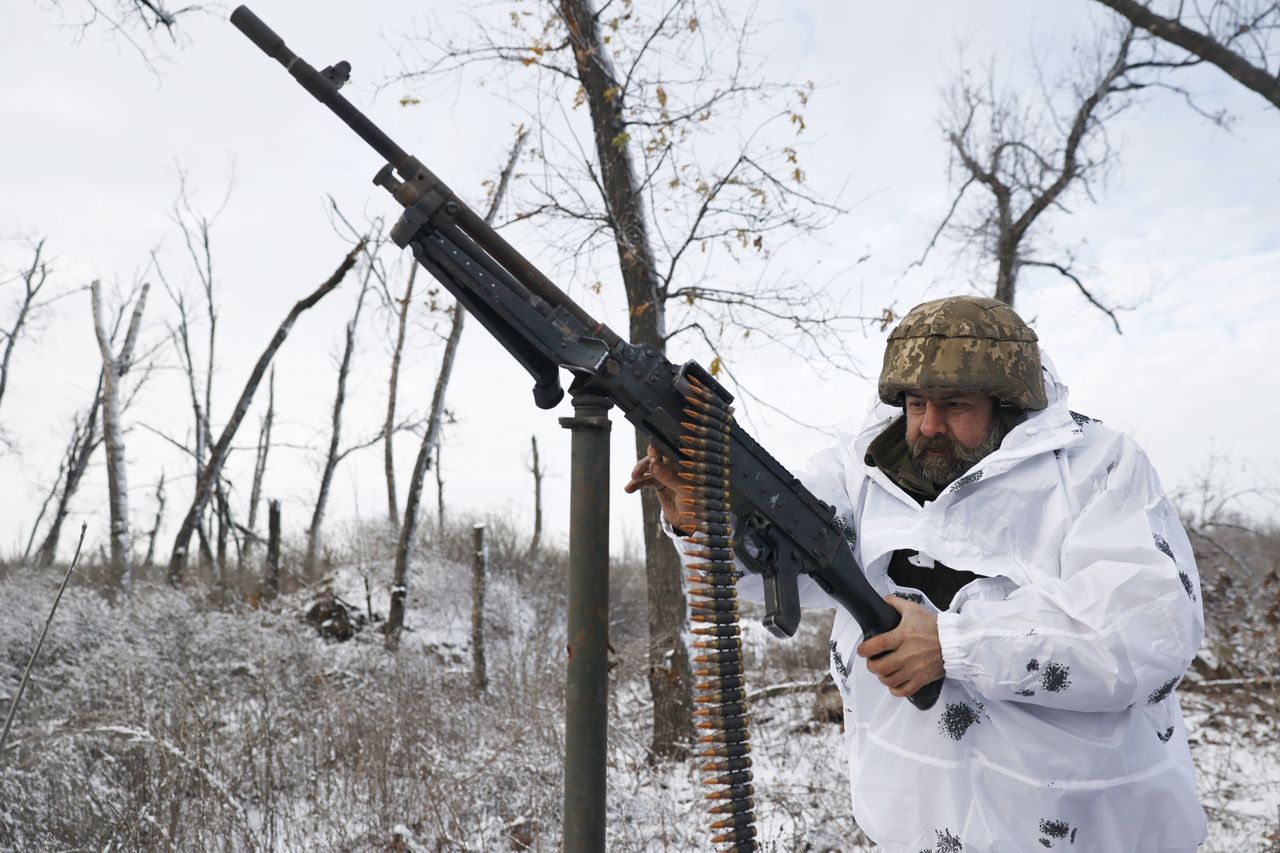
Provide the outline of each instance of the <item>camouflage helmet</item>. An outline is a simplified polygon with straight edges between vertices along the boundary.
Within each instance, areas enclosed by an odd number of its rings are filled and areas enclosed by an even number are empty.
[[[891,405],[902,405],[904,391],[923,389],[948,389],[986,393],[1024,409],[1044,409],[1046,404],[1037,335],[1007,304],[994,299],[969,296],[952,296],[920,304],[909,311],[889,336],[878,388],[880,399]]]

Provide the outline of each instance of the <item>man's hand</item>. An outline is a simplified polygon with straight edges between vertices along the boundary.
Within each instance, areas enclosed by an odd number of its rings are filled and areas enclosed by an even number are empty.
[[[896,697],[909,697],[926,685],[943,677],[945,672],[935,615],[919,605],[896,596],[886,596],[885,601],[902,615],[901,621],[895,629],[865,641],[856,648],[857,655],[868,658],[867,667]]]
[[[631,472],[631,479],[624,487],[624,492],[629,494],[645,488],[654,489],[665,517],[673,527],[679,528],[679,507],[677,499],[679,489],[683,482],[679,477],[677,464],[660,453],[654,444],[650,442],[646,455],[639,460]]]

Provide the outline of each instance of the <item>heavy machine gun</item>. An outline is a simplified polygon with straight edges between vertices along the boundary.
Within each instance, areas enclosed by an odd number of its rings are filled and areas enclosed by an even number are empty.
[[[668,456],[679,457],[686,397],[709,390],[726,405],[733,397],[703,368],[691,360],[678,368],[652,347],[633,345],[590,316],[471,210],[425,165],[402,149],[338,91],[351,73],[344,61],[319,71],[294,54],[276,34],[243,5],[232,13],[230,21],[267,54],[281,63],[302,87],[336,114],[386,161],[373,179],[405,208],[390,236],[449,290],[534,378],[533,401],[543,409],[555,407],[563,397],[559,371],[568,370],[575,386],[609,398],[633,425]],[[832,507],[817,499],[735,422],[728,431],[730,504],[734,514],[732,550],[745,567],[762,576],[766,601],[765,627],[777,637],[792,637],[801,621],[798,576],[807,575],[856,619],[867,639],[895,628],[900,618],[867,581],[838,527]],[[917,692],[909,700],[922,711],[934,705],[941,688],[940,679]]]

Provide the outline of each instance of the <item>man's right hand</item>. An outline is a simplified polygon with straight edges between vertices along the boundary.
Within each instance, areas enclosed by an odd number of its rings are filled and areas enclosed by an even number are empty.
[[[654,444],[650,442],[646,455],[639,460],[631,472],[631,479],[624,487],[624,492],[629,494],[648,488],[654,490],[667,522],[675,528],[680,529],[678,496],[680,487],[683,483],[679,476],[678,463],[660,453]]]

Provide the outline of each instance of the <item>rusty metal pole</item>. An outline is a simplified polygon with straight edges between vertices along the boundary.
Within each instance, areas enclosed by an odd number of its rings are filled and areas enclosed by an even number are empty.
[[[605,807],[608,685],[609,479],[610,400],[584,389],[573,392],[574,416],[559,419],[562,426],[572,431],[569,594],[568,601],[568,648],[564,777],[563,853],[597,853],[605,850]]]
[[[484,693],[488,687],[484,632],[485,598],[488,569],[488,550],[485,540],[486,528],[485,524],[474,524],[473,529],[472,640],[472,656],[473,662],[472,681],[473,689],[478,693]]]

